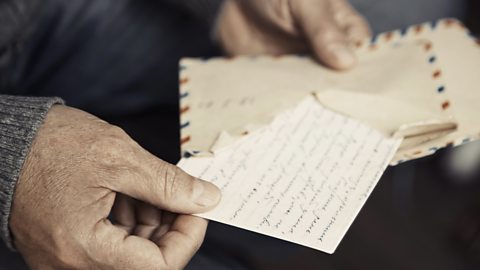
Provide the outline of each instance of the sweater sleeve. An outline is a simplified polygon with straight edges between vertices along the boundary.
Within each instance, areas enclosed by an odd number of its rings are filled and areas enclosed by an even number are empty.
[[[219,10],[224,0],[162,0],[172,5],[184,10],[189,13],[196,17],[205,22],[210,26],[214,24]]]
[[[58,98],[38,97],[27,97],[0,95],[0,200],[0,236],[10,248],[13,248],[11,234],[9,228],[9,218],[16,185],[24,162],[29,152],[30,147],[38,129],[42,124],[51,106],[55,104],[63,104],[62,100]]]

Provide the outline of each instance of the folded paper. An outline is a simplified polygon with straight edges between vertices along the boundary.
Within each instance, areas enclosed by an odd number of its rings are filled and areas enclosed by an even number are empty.
[[[222,200],[215,209],[199,216],[209,219],[279,238],[329,253],[333,253],[383,173],[402,140],[389,138],[382,133],[360,122],[323,108],[314,98],[310,96],[293,109],[277,115],[272,123],[267,125],[215,152],[213,156],[184,158],[177,165],[194,176],[211,181],[222,190]]]

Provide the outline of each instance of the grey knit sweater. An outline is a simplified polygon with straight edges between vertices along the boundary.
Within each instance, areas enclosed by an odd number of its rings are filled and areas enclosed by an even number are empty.
[[[9,96],[1,94],[6,92],[8,79],[5,70],[15,55],[19,53],[17,50],[35,28],[35,19],[41,15],[38,7],[42,6],[41,1],[33,0],[0,0],[0,238],[5,241],[8,246],[12,248],[12,239],[9,227],[9,219],[16,185],[22,168],[33,140],[39,128],[42,124],[51,106],[55,104],[61,104],[64,102],[59,98]],[[173,6],[182,9],[211,24],[223,0],[157,0],[168,2]]]
[[[0,231],[2,239],[11,247],[12,245],[10,232],[8,228],[10,212],[13,200],[16,184],[24,162],[29,152],[30,146],[50,107],[55,104],[63,103],[62,99],[56,98],[28,97],[21,97],[0,95],[0,162],[1,166],[0,173]]]

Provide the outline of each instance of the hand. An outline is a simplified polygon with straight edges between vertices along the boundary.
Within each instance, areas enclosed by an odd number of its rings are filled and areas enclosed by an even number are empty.
[[[339,69],[349,69],[357,62],[355,56],[349,45],[371,36],[368,24],[363,17],[356,12],[346,0],[231,0],[227,0],[224,5],[219,15],[216,32],[216,37],[227,53],[231,55],[246,54],[271,54],[275,55],[291,53],[300,53],[311,52],[323,63],[332,68]]]
[[[220,191],[212,184],[192,177],[176,167],[158,159],[143,149],[119,128],[111,125],[85,112],[64,106],[53,106],[34,141],[21,173],[14,197],[10,222],[15,246],[21,253],[30,267],[34,269],[178,269],[184,267],[202,243],[208,221],[187,214],[206,211],[214,207],[220,199]],[[111,212],[116,220],[113,224],[107,218]]]

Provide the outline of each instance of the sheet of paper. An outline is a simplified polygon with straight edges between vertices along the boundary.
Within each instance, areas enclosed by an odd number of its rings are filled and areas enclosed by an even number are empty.
[[[329,253],[333,253],[389,163],[402,140],[387,138],[381,133],[357,121],[325,109],[312,97],[308,97],[293,109],[281,114],[269,125],[214,153],[213,157],[195,157],[183,159],[177,164],[190,174],[215,183],[222,191],[223,196],[219,205],[213,210],[200,216],[220,222],[289,241]]]

